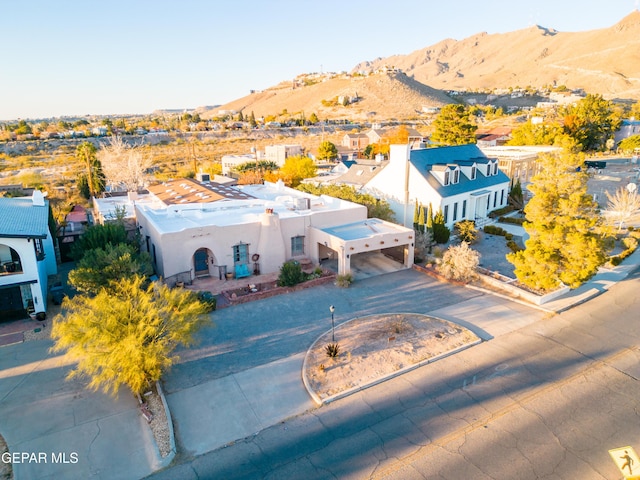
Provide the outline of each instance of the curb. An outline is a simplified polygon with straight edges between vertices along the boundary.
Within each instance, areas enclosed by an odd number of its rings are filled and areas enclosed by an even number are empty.
[[[481,338],[455,348],[451,350],[429,358],[382,376],[365,384],[354,387],[328,397],[322,400],[311,387],[306,376],[308,354],[323,337],[328,334],[331,330],[327,330],[324,334],[320,335],[312,344],[307,351],[304,358],[302,370],[302,379],[306,390],[316,404],[321,406],[351,395],[358,392],[379,384],[413,370],[460,352],[483,342]],[[357,317],[342,323],[341,326],[351,322],[369,317],[379,316],[384,314],[373,314],[360,317]],[[432,315],[420,314],[443,322],[456,325],[462,327],[453,322],[436,317]],[[402,315],[402,313],[393,313],[393,315]]]
[[[165,458],[161,457],[158,446],[154,440],[154,444],[158,458],[160,459],[157,470],[167,467],[172,462],[175,457],[177,452],[173,424],[169,408],[162,388],[158,380],[156,383],[156,388],[162,402],[168,424],[170,447],[170,452]]]

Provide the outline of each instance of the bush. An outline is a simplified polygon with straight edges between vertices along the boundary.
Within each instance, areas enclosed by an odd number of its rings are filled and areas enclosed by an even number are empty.
[[[488,214],[489,218],[497,218],[502,216],[515,210],[515,207],[511,205],[507,205],[507,206],[492,211]]]
[[[200,301],[202,303],[207,307],[208,312],[215,311],[217,306],[217,300],[215,296],[211,292],[207,291],[201,291],[197,293],[197,297]]]
[[[519,217],[508,217],[500,216],[498,220],[499,222],[504,223],[519,225],[521,226],[526,220],[525,218]]]
[[[347,274],[343,275],[338,275],[336,278],[336,285],[339,287],[345,288],[349,287],[352,282],[353,282],[353,278],[351,274]]]
[[[444,244],[448,242],[450,237],[450,233],[451,233],[449,229],[446,225],[442,224],[438,224],[434,223],[433,226],[433,238],[436,243],[440,244]]]
[[[484,227],[484,232],[487,234],[503,236],[506,236],[508,232],[500,227],[493,225],[488,225]]]
[[[299,262],[291,260],[284,263],[280,269],[280,273],[277,282],[278,286],[294,286],[304,281],[305,279],[305,275]]]
[[[505,236],[505,240],[509,241],[513,239],[513,234],[509,233],[506,233]]]
[[[340,347],[338,343],[330,343],[325,346],[325,352],[327,356],[331,358],[335,358],[339,355],[340,349]]]
[[[479,264],[479,253],[469,247],[468,243],[464,242],[457,246],[452,246],[448,248],[443,257],[442,263],[438,267],[439,272],[447,279],[461,281],[468,281],[476,277],[476,270]]]
[[[511,251],[515,253],[520,251],[523,250],[516,242],[512,240],[508,240],[506,245]]]
[[[470,220],[466,220],[458,222],[454,225],[454,230],[461,241],[471,244],[475,243],[477,239],[477,230],[474,221]]]

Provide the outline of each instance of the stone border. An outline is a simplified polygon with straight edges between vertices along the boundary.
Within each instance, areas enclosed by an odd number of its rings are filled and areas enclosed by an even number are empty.
[[[429,358],[412,365],[407,366],[378,378],[362,385],[356,386],[326,398],[324,400],[319,397],[311,387],[308,379],[306,375],[309,352],[332,330],[327,330],[314,341],[307,351],[303,362],[302,373],[302,379],[306,390],[315,403],[319,406],[330,403],[358,392],[379,384],[408,372],[465,350],[482,342],[481,338],[438,355]],[[387,312],[356,317],[342,323],[338,327],[354,321],[384,315],[416,315],[416,313],[402,312],[391,313]],[[422,314],[418,314],[446,323],[453,324],[464,329],[469,330],[464,327],[451,321],[442,319],[432,315]]]
[[[160,453],[158,446],[154,440],[154,444],[157,456],[160,459],[158,463],[160,465],[155,470],[161,469],[167,467],[172,462],[176,455],[177,451],[174,431],[171,414],[165,396],[164,392],[159,381],[156,381],[156,390],[161,399],[168,425],[170,448],[170,452],[167,456],[163,458]]]

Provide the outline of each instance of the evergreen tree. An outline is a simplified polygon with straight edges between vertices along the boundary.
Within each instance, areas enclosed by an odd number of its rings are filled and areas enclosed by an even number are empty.
[[[445,223],[444,214],[440,208],[433,219],[433,225],[432,227],[434,240],[436,243],[443,244],[448,242],[451,233],[449,229]]]
[[[421,206],[420,207],[417,201],[415,203],[413,219],[413,224],[414,230],[418,231],[418,223],[420,210]]]
[[[249,119],[249,123],[251,128],[254,128],[258,125],[257,124],[254,113],[252,110]]]
[[[468,110],[462,105],[456,104],[451,104],[443,107],[433,123],[435,130],[431,138],[433,142],[445,145],[460,145],[472,143],[476,143],[475,134],[477,127],[471,120]]]
[[[562,283],[575,288],[595,274],[605,259],[603,240],[598,232],[600,221],[596,204],[587,192],[587,174],[583,171],[577,171],[583,164],[583,156],[564,151],[562,154],[548,154],[540,157],[541,171],[533,177],[530,189],[534,195],[525,208],[527,221],[523,225],[529,236],[524,250],[506,255],[508,260],[515,266],[515,273],[519,281],[536,289],[549,290],[557,287]]]
[[[424,208],[421,204],[419,207],[418,228],[420,232],[425,232],[425,212]]]
[[[427,230],[432,231],[433,229],[434,218],[433,217],[433,208],[431,203],[429,203],[426,219],[426,225],[425,225]]]

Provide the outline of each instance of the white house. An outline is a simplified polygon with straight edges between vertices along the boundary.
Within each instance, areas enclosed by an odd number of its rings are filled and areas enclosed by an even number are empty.
[[[349,273],[351,258],[359,253],[379,251],[398,260],[398,268],[409,268],[413,262],[413,230],[376,219],[368,219],[365,206],[327,196],[316,196],[285,187],[282,182],[236,187],[226,187],[212,182],[202,184],[190,179],[180,179],[149,188],[151,200],[145,203],[136,202],[135,209],[143,250],[149,252],[157,273],[169,284],[205,276],[221,277],[226,273],[233,273],[238,279],[256,273],[277,272],[285,261],[292,259],[306,259],[317,265],[325,258],[338,258],[338,273]]]
[[[451,228],[456,222],[467,219],[481,221],[487,218],[489,211],[506,206],[510,183],[507,176],[498,169],[498,159],[487,157],[474,143],[469,145],[412,149],[407,145],[391,145],[388,165],[384,168],[365,185],[363,189],[377,197],[386,199],[400,221],[407,227],[413,224],[414,204],[420,203],[426,206],[431,204],[434,212],[441,209],[444,214],[446,225]]]
[[[28,313],[47,312],[48,276],[57,274],[57,267],[52,237],[48,224],[49,216],[49,203],[40,191],[34,190],[32,197],[0,198],[0,321],[26,317]]]

